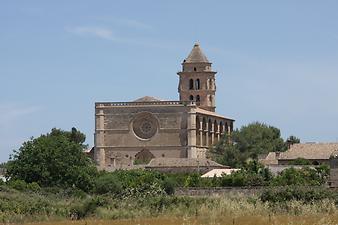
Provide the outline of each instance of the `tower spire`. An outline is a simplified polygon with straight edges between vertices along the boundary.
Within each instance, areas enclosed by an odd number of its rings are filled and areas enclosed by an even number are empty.
[[[196,42],[193,47],[193,48],[188,56],[185,60],[186,63],[209,63],[208,59],[207,58],[200,47],[199,43]]]
[[[180,97],[180,101],[195,101],[198,106],[203,109],[211,111],[215,111],[215,94],[216,90],[215,81],[215,76],[216,72],[212,71],[211,64],[203,52],[199,44],[195,43],[190,53],[187,58],[183,61],[182,66],[182,71],[178,72],[180,79],[178,90]]]

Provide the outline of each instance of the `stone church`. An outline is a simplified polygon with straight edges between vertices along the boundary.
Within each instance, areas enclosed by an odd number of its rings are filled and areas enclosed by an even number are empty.
[[[212,64],[206,57],[198,44],[195,44],[189,55],[182,63],[182,70],[177,73],[179,80],[178,90],[179,94],[179,101],[174,101],[160,100],[149,96],[143,97],[131,102],[95,102],[95,135],[94,158],[99,168],[108,170],[119,169],[137,168],[137,165],[147,163],[154,158],[172,158],[205,159],[208,148],[212,145],[219,141],[222,135],[232,132],[234,120],[215,113],[216,105],[215,101],[216,87],[215,77],[216,73],[212,68]]]

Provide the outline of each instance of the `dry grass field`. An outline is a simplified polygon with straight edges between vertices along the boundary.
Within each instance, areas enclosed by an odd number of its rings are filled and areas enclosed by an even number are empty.
[[[279,216],[249,216],[229,217],[227,216],[211,219],[207,217],[187,218],[168,218],[162,217],[150,219],[140,219],[118,220],[92,220],[70,221],[47,222],[35,223],[26,223],[32,225],[333,225],[338,224],[338,214],[333,215],[331,214],[320,214],[312,216],[291,216],[287,215]]]

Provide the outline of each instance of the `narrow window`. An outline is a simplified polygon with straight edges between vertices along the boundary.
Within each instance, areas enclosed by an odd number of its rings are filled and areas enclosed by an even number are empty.
[[[192,90],[194,85],[194,83],[193,79],[190,79],[189,82],[189,89]]]
[[[197,71],[196,67],[194,67],[194,71]]]
[[[196,97],[196,102],[200,102],[201,100],[200,96],[198,94]]]
[[[195,86],[196,90],[199,90],[200,88],[200,79],[197,79],[195,82]]]
[[[191,101],[195,100],[194,99],[193,95],[190,95],[189,100]]]

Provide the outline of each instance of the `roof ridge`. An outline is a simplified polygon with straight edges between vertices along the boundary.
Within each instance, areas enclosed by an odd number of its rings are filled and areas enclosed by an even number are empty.
[[[142,97],[141,97],[133,101],[134,102],[146,102],[159,101],[163,101],[155,97],[151,96],[144,96]]]

